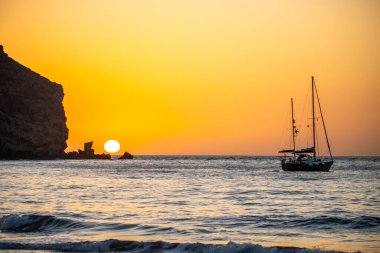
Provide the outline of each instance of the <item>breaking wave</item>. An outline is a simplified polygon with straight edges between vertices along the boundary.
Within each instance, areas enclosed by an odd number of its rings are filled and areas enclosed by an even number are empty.
[[[28,244],[5,242],[0,242],[0,250],[46,250],[72,252],[113,252],[118,251],[123,252],[146,253],[172,253],[176,252],[181,253],[262,253],[337,253],[337,251],[326,251],[318,249],[311,249],[291,247],[266,247],[256,244],[239,244],[232,242],[230,242],[224,245],[196,243],[171,243],[159,241],[149,242],[125,241],[111,239],[109,240],[94,242],[89,241],[83,242],[60,243],[50,244]]]
[[[24,214],[12,214],[4,216],[0,220],[0,231],[21,233],[28,232],[63,232],[75,230],[89,227],[91,225],[84,223],[68,219],[60,218],[50,215]]]
[[[265,252],[276,253],[319,253],[338,252],[336,251],[327,251],[319,249],[311,249],[292,247],[266,247],[261,245],[248,243],[242,244],[231,242],[224,245],[218,244],[190,243],[173,243],[160,241],[144,242],[109,239],[102,241],[68,242],[52,243],[28,243],[0,241],[0,250],[42,250],[80,252],[113,252],[118,251],[140,253],[190,253],[194,252],[199,253],[261,253]],[[160,227],[137,224],[105,223],[98,223],[82,222],[64,218],[58,218],[52,215],[26,214],[12,214],[1,217],[0,221],[0,231],[10,233],[22,233],[45,232],[51,233],[68,232],[76,230],[92,228],[98,231],[104,230],[109,231],[133,229],[151,230],[156,232],[161,229]],[[290,216],[282,219],[271,219],[267,217],[241,217],[240,222],[245,221],[252,224],[256,223],[258,227],[262,226],[264,221],[268,226],[277,227],[285,226],[290,227],[301,227],[313,229],[327,229],[338,226],[355,229],[372,228],[380,226],[380,218],[376,217],[364,216],[357,217],[353,219],[324,216],[309,218],[298,219],[299,217]],[[177,231],[173,228],[166,228],[164,232],[167,233],[166,229]]]

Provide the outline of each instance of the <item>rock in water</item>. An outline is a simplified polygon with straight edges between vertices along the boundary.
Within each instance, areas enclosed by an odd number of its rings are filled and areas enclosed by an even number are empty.
[[[66,118],[62,102],[64,95],[62,85],[52,82],[15,61],[11,58],[3,51],[3,47],[0,44],[0,159],[48,159],[61,158],[65,155],[64,151],[67,147],[66,142],[68,135],[68,129],[66,126]]]
[[[133,159],[133,155],[129,154],[131,153],[125,152],[122,156],[117,159]]]
[[[111,159],[111,155],[109,154],[95,154],[94,149],[92,149],[93,141],[84,143],[84,150],[77,149],[79,150],[77,151],[72,151],[67,153],[65,157],[65,159],[109,159],[107,160]]]

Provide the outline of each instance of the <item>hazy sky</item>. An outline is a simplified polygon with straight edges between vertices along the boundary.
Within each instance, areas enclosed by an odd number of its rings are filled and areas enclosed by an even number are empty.
[[[337,155],[380,155],[380,112],[380,1],[374,0],[257,1],[225,0],[142,0],[127,1],[103,0],[0,0],[0,43],[11,57],[51,80],[63,85],[65,94],[64,103],[69,131],[68,150],[76,150],[85,141],[93,140],[96,152],[103,152],[103,143],[108,139],[119,140],[123,149],[135,154],[194,154],[269,155],[278,154],[283,133],[289,130],[289,111],[290,97],[295,97],[295,115],[302,114],[306,94],[310,88],[311,75],[315,76],[333,151]]]

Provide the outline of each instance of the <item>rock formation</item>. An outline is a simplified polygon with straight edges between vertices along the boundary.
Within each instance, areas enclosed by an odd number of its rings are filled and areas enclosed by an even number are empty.
[[[117,159],[133,159],[133,155],[129,154],[131,153],[125,152],[122,156]]]
[[[61,158],[65,155],[64,151],[67,147],[66,142],[68,135],[68,131],[64,109],[62,103],[64,95],[62,86],[53,82],[15,61],[11,58],[3,51],[3,47],[0,44],[0,159],[48,159]]]
[[[95,154],[94,149],[92,149],[93,141],[84,143],[84,150],[81,150],[69,152],[66,154],[65,159],[111,159],[111,155],[107,154]]]

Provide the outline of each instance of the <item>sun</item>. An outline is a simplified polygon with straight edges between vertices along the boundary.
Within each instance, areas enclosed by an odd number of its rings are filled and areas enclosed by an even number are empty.
[[[109,153],[115,153],[119,151],[120,149],[120,145],[118,141],[114,140],[109,140],[105,142],[104,147],[105,151],[107,151]]]

